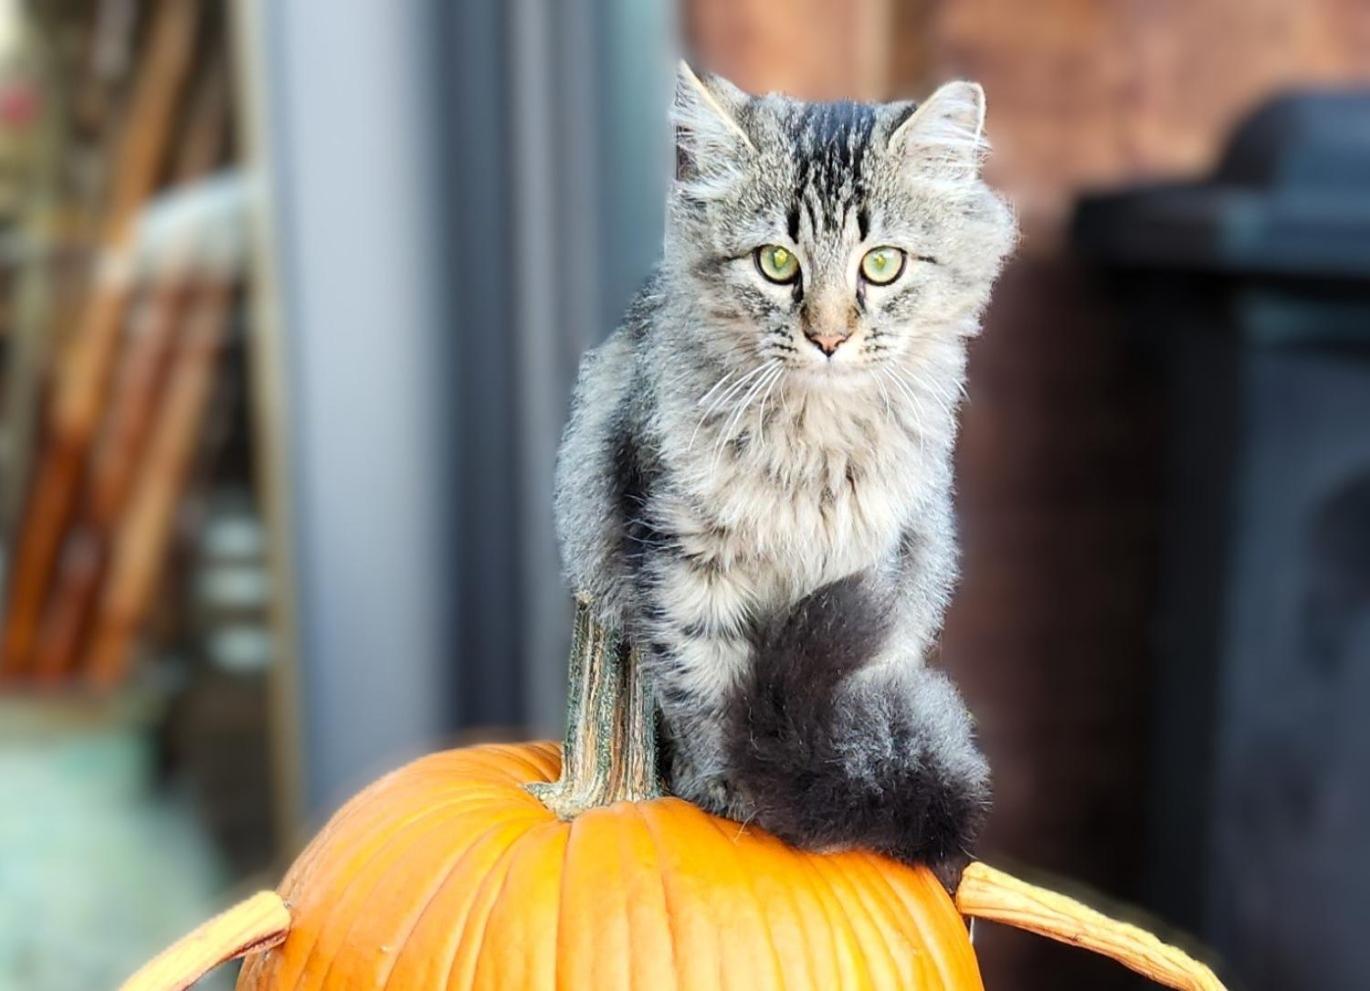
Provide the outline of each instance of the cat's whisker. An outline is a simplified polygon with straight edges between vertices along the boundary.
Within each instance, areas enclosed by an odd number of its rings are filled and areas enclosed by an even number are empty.
[[[948,422],[954,421],[956,408],[955,396],[948,396],[939,390],[924,386],[920,391],[928,398]]]
[[[919,395],[921,391],[916,383],[897,369],[892,369],[891,373],[895,382],[903,389],[904,393],[914,407],[921,424],[926,425],[928,421],[927,410]]]
[[[893,413],[890,396],[883,380],[883,375],[878,375],[875,379],[877,385],[882,395],[887,419],[893,419]],[[877,366],[877,372],[884,372],[883,368]]]
[[[738,379],[726,390],[713,401],[705,412],[706,416],[710,415],[742,392],[750,382],[767,370],[771,362],[763,362]]]
[[[921,453],[925,451],[924,431],[926,426],[926,414],[924,409],[910,386],[893,369],[881,369],[887,372],[890,380],[903,394],[908,400],[914,411],[916,426],[915,432]]]
[[[782,368],[779,362],[771,362],[766,372],[751,388],[737,405],[724,430],[722,440],[724,445],[736,435],[741,427],[742,418],[748,408],[768,385],[781,373]]]
[[[766,408],[769,397],[774,387],[783,376],[784,370],[783,364],[774,376],[772,376],[770,381],[762,395],[759,406],[757,431],[759,436],[764,429]]]
[[[927,421],[928,426],[938,426],[938,432],[943,434],[954,433],[958,406],[954,396],[948,397],[946,393],[934,385],[912,377],[912,373],[906,370],[900,375],[915,395],[920,396],[932,404],[935,410],[942,418],[938,421]]]
[[[726,423],[716,446],[713,463],[716,466],[724,448],[732,440],[735,430],[747,408],[759,393],[760,389],[781,370],[779,362],[772,361],[763,367],[766,371],[747,391],[738,402]]]
[[[893,371],[886,366],[882,366],[879,370],[882,376],[891,384],[895,386],[904,397],[908,400],[910,405],[914,405],[917,401],[911,394],[907,386],[898,377]]]
[[[732,378],[735,373],[730,371],[722,376],[697,402],[697,406],[703,406],[716,391]],[[680,376],[682,378],[689,374],[688,370]]]
[[[766,371],[770,363],[766,363],[756,367],[740,378],[730,387],[713,400],[700,416],[686,446],[687,450],[692,448],[700,430],[706,421],[733,396],[743,389],[750,380]]]

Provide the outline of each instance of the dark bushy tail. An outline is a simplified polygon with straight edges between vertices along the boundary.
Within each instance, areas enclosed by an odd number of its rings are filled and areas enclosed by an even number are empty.
[[[933,867],[949,888],[957,881],[989,807],[988,768],[974,743],[972,721],[956,690],[945,676],[915,661],[863,671],[884,647],[890,634],[891,603],[874,583],[856,575],[822,587],[756,633],[751,668],[729,707],[729,780],[755,810],[755,822],[790,842],[806,848],[865,847]]]

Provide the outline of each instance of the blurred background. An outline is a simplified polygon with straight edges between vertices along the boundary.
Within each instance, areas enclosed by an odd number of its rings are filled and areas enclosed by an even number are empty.
[[[973,350],[958,472],[965,575],[941,651],[978,715],[998,790],[984,855],[1131,906],[1215,961],[1235,988],[1370,987],[1370,849],[1370,200],[1370,5],[1362,0],[1039,0],[793,0],[782,7],[759,0],[0,0],[0,876],[0,990],[110,988],[151,953],[233,898],[269,883],[345,796],[406,757],[463,741],[560,734],[569,613],[551,526],[551,468],[579,353],[605,336],[657,255],[672,151],[664,116],[679,55],[748,87],[827,99],[917,97],[954,75],[980,79],[989,93],[990,177],[1016,201],[1025,235]],[[1117,966],[986,925],[976,935],[990,989],[1143,988]]]

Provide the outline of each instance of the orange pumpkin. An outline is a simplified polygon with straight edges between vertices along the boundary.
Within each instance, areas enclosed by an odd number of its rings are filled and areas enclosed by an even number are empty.
[[[678,799],[656,796],[651,695],[616,639],[581,611],[572,658],[572,711],[565,750],[551,744],[493,745],[426,756],[373,784],[338,812],[288,872],[279,892],[250,899],[193,933],[131,978],[123,991],[171,991],[185,987],[217,962],[247,953],[238,991],[448,991],[536,989],[788,989],[894,988],[921,991],[981,991],[982,983],[962,914],[1000,920],[1107,954],[1171,987],[1222,991],[1212,972],[1140,929],[1105,918],[1058,894],[1024,883],[978,863],[968,868],[954,903],[931,873],[861,851],[817,854],[797,850],[755,829],[711,816]]]
[[[522,785],[557,778],[560,762],[557,746],[484,746],[428,756],[379,781],[345,806],[300,858],[280,888],[293,920],[288,940],[275,949],[249,958],[238,983],[240,991],[295,989],[562,988],[740,989],[877,987],[969,991],[982,987],[964,922],[934,876],[860,851],[826,856],[797,851],[766,835],[708,815],[676,798],[614,803],[562,822]]]

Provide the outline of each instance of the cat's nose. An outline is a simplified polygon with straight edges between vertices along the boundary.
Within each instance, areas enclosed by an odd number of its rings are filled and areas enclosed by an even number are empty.
[[[806,334],[807,338],[827,356],[831,356],[840,344],[848,338],[849,334],[822,333],[818,334]]]

